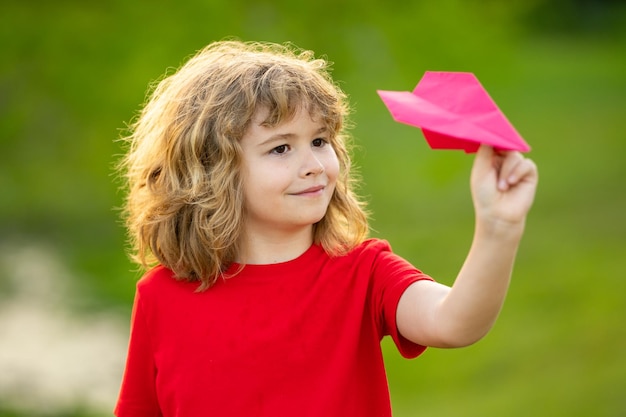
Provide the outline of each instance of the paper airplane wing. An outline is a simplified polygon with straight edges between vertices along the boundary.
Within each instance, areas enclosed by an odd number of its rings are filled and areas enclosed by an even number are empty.
[[[516,150],[525,152],[531,149],[500,110],[472,73],[439,72],[427,72],[413,92],[378,91],[379,95],[396,121],[421,128],[428,143],[434,149],[460,149],[466,152],[476,152],[481,143],[503,150]]]

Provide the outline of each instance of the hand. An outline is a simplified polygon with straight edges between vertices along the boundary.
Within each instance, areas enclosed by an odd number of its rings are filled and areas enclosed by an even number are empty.
[[[519,224],[523,226],[527,214],[533,202],[538,178],[537,168],[532,160],[526,158],[518,152],[510,151],[496,151],[491,147],[482,145],[476,155],[471,174],[471,187],[477,222],[493,226],[499,225],[503,223],[507,225]]]

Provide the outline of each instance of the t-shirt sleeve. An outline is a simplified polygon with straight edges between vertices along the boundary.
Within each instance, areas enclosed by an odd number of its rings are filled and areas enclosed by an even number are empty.
[[[114,412],[117,417],[162,417],[156,395],[156,369],[150,336],[139,288],[135,295],[131,319],[131,327],[128,354],[119,396]]]
[[[413,283],[422,280],[434,280],[415,267],[409,262],[398,255],[393,253],[388,243],[384,241],[378,241],[379,251],[372,266],[373,284],[373,295],[374,309],[380,328],[381,338],[387,335],[391,336],[400,353],[407,358],[414,358],[420,355],[427,347],[412,342],[402,336],[398,330],[396,320],[397,307],[400,299],[405,290]]]

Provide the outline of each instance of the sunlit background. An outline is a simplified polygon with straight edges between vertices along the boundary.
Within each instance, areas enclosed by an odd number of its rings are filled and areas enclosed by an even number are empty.
[[[472,157],[459,152],[430,151],[418,129],[394,123],[375,90],[411,90],[426,70],[474,72],[533,149],[529,155],[538,163],[541,178],[536,203],[531,213],[505,308],[494,330],[479,344],[460,350],[429,350],[416,361],[403,360],[388,341],[384,342],[395,416],[626,416],[626,106],[626,6],[620,0],[455,0],[175,1],[66,1],[4,0],[0,6],[0,416],[108,416],[114,407],[124,362],[131,303],[138,273],[125,255],[125,237],[116,210],[123,196],[112,168],[121,151],[118,137],[142,104],[149,84],[210,42],[227,37],[280,42],[290,41],[334,61],[334,76],[350,96],[355,112],[355,159],[364,180],[361,192],[371,201],[373,235],[388,238],[396,251],[442,282],[451,284],[471,242],[473,216],[467,183]]]

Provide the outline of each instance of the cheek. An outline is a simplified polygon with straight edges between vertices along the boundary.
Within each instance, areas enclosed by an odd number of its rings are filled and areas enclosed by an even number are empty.
[[[334,151],[332,151],[329,155],[325,163],[325,167],[326,175],[335,182],[339,175],[340,167],[339,161]]]
[[[258,167],[248,164],[244,163],[242,171],[242,189],[246,207],[250,208],[249,207],[251,202],[258,200],[259,196],[263,194],[263,190],[258,189],[263,185],[261,181],[258,181],[264,176],[258,172]]]
[[[288,180],[290,177],[285,166],[280,164],[261,163],[257,162],[256,163],[246,165],[244,172],[244,191],[246,195],[263,195],[266,193],[273,193],[280,192],[288,186]]]

